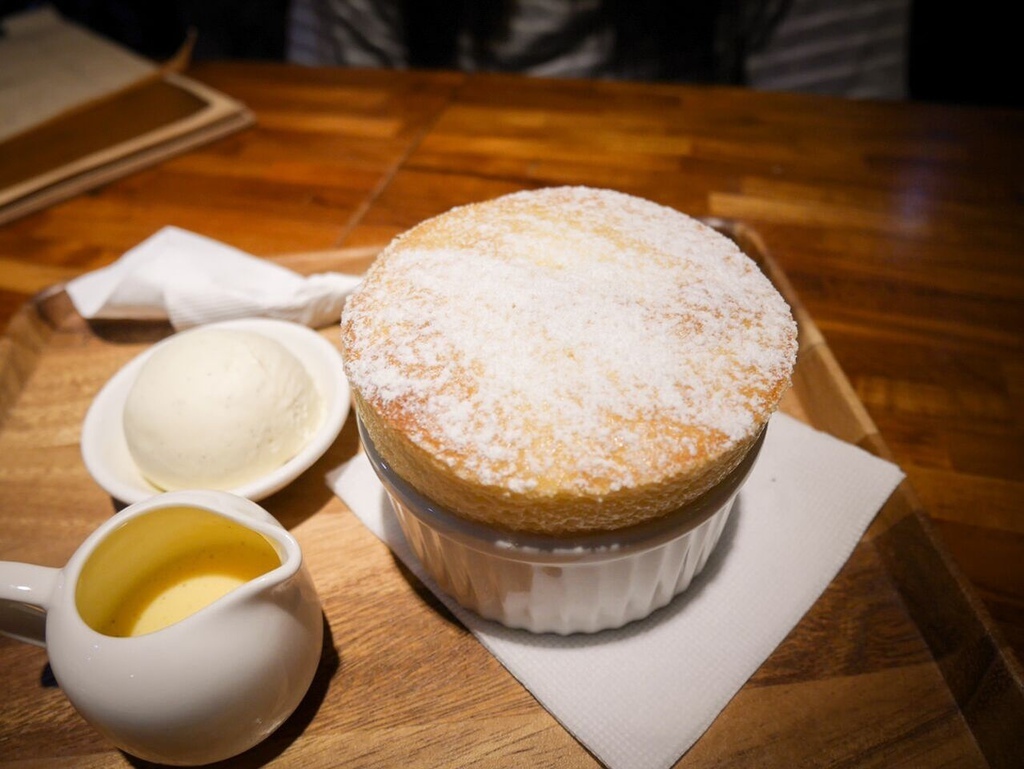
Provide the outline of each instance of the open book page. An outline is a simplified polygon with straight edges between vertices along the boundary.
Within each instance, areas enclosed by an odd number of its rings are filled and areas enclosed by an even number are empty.
[[[79,106],[119,91],[157,74],[159,67],[146,59],[62,18],[46,6],[10,17],[3,22],[3,35],[0,39],[0,142]]]
[[[65,20],[45,7],[4,21],[4,36],[0,38],[0,224],[52,204],[250,125],[254,118],[245,105],[205,85],[153,63]]]

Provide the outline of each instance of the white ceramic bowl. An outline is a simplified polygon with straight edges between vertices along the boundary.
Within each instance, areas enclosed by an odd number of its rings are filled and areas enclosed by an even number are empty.
[[[283,344],[307,368],[323,400],[324,409],[318,429],[299,453],[279,468],[251,482],[228,491],[254,501],[259,501],[288,485],[319,459],[337,438],[348,414],[350,403],[350,392],[339,352],[317,332],[303,325],[274,319],[248,318],[210,324],[203,327],[245,330],[262,334]],[[81,451],[86,468],[97,483],[114,498],[126,504],[132,504],[149,498],[161,491],[142,476],[130,454],[124,434],[123,421],[124,403],[143,364],[161,346],[174,337],[170,337],[146,350],[123,367],[105,384],[92,403],[83,423],[81,438]]]
[[[616,628],[649,615],[685,590],[705,565],[722,532],[736,496],[756,460],[763,440],[763,433],[738,467],[718,485],[689,505],[657,521],[609,533],[563,538],[504,531],[458,517],[425,497],[399,478],[377,453],[362,424],[358,421],[363,447],[391,501],[406,539],[433,580],[462,606],[502,625],[542,633],[570,634]]]

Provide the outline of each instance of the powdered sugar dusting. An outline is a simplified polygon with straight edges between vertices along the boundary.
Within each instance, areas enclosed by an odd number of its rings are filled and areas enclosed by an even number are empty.
[[[352,385],[381,410],[396,406],[412,417],[411,440],[486,484],[524,493],[543,481],[577,492],[607,493],[621,487],[650,482],[702,451],[726,450],[759,430],[795,360],[795,327],[788,307],[760,271],[731,241],[671,209],[619,193],[583,188],[557,188],[508,196],[495,202],[462,208],[415,228],[390,246],[345,307],[342,326],[347,329],[346,370]]]

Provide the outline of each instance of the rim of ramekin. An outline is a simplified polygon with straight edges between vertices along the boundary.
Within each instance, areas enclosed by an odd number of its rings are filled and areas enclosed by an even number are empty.
[[[581,560],[622,557],[654,548],[687,534],[729,505],[751,472],[763,444],[766,428],[762,430],[740,462],[725,478],[699,497],[675,511],[648,522],[604,532],[555,536],[499,528],[459,516],[419,492],[397,474],[379,454],[362,421],[357,415],[357,426],[365,454],[385,488],[408,512],[434,531],[473,549],[499,557],[538,561],[561,560]]]

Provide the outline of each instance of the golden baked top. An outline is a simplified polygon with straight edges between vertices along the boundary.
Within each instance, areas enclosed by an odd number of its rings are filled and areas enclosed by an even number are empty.
[[[523,192],[455,209],[412,228],[385,248],[345,307],[341,323],[343,355],[356,406],[380,455],[413,487],[458,514],[511,529],[558,533],[615,529],[668,513],[696,496],[734,468],[765,425],[789,383],[796,356],[796,327],[787,304],[758,268],[731,240],[678,211],[617,192],[577,186]]]

